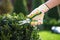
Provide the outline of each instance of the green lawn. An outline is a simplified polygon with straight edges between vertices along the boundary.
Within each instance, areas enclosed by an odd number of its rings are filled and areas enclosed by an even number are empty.
[[[42,40],[60,40],[60,34],[51,33],[50,31],[40,31],[39,34]]]

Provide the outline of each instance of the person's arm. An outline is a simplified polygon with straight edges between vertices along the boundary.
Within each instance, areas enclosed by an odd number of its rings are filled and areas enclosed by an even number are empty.
[[[48,0],[45,4],[51,9],[52,8],[60,4],[60,0]]]
[[[45,13],[46,12],[50,9],[60,4],[60,0],[48,0],[48,1],[38,7],[31,12],[28,16],[29,17],[41,12]]]
[[[44,13],[56,6],[58,6],[60,4],[60,0],[48,0],[48,1],[38,7],[37,7],[39,11],[44,12]]]
[[[48,0],[48,1],[38,7],[31,12],[28,16],[28,17],[32,17],[37,14],[41,12],[41,14],[34,17],[32,20],[37,20],[37,22],[31,22],[32,25],[38,25],[43,24],[43,20],[45,12],[46,12],[52,8],[60,4],[60,0]]]

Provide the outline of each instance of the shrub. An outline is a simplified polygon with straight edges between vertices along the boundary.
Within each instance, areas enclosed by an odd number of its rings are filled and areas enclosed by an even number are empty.
[[[12,14],[4,14],[2,17],[0,14],[0,40],[40,40],[40,38],[38,34],[37,33],[38,31],[36,27],[29,26],[31,25],[29,24],[19,25],[18,21],[19,22],[21,20],[23,20],[27,18],[21,13],[17,15],[18,14],[14,13]]]

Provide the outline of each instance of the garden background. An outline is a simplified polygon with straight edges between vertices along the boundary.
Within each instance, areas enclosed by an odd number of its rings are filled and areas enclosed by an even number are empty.
[[[10,14],[8,14],[0,15],[0,40],[42,40],[40,39],[45,40],[60,40],[60,34],[58,34],[52,33],[51,28],[53,26],[60,26],[60,5],[57,6],[49,10],[45,15],[44,19],[44,23],[43,24],[36,27],[33,27],[29,24],[19,25],[18,21],[19,23],[20,20],[24,20],[28,17],[25,17],[34,9],[40,5],[46,2],[48,0],[11,0],[10,4],[12,1],[13,8],[13,12]]]

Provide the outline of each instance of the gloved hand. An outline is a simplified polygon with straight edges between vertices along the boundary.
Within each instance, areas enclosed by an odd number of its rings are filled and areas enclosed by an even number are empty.
[[[31,19],[33,20],[37,20],[36,21],[32,21],[31,24],[31,25],[35,26],[33,25],[38,25],[43,24],[44,13],[42,13],[38,15]]]
[[[37,20],[37,22],[32,21],[31,24],[31,25],[35,26],[33,25],[38,25],[43,24],[44,13],[48,11],[50,9],[44,4],[41,5],[32,11],[27,17],[31,18],[33,19],[31,20]],[[33,18],[32,18],[35,14],[36,15],[38,16],[36,16]],[[38,13],[40,13],[41,11],[41,14]],[[36,14],[40,14],[38,15]]]

